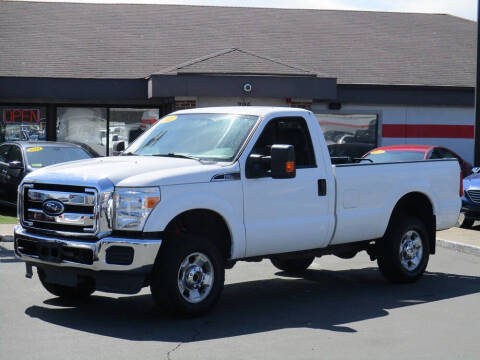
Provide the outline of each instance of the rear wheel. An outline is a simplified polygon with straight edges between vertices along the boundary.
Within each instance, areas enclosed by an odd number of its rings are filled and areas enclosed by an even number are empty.
[[[38,273],[41,282],[43,286],[47,291],[56,296],[67,299],[74,300],[83,300],[89,297],[95,290],[93,282],[85,282],[79,283],[76,287],[72,287],[58,284],[51,283],[46,281],[45,276],[43,272],[39,270]]]
[[[389,227],[385,236],[382,240],[377,243],[378,266],[380,271],[385,278],[392,282],[399,283],[413,282],[419,279],[424,272],[427,266],[429,258],[429,236],[425,224],[419,219],[415,217],[400,215]]]
[[[306,270],[310,266],[314,260],[313,256],[309,257],[301,258],[287,259],[283,259],[276,257],[271,258],[272,264],[277,268],[284,271],[295,273],[302,272]]]
[[[219,251],[208,239],[192,235],[170,240],[160,252],[153,269],[151,283],[151,290],[154,301],[161,311],[176,315],[196,316],[208,312],[219,300],[224,284],[224,261]]]

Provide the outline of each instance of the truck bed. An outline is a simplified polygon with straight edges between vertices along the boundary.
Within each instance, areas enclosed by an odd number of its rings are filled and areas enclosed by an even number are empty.
[[[438,231],[456,225],[459,205],[460,169],[457,161],[453,159],[434,160],[391,163],[367,163],[332,165],[336,184],[336,196],[335,205],[336,225],[330,244],[339,244],[383,237],[393,208],[401,197],[410,192],[420,192],[426,195],[431,201],[437,222],[436,226]],[[454,193],[451,189],[457,189]]]

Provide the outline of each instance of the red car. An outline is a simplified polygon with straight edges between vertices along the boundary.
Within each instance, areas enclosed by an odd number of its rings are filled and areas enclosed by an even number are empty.
[[[404,145],[397,145],[380,147],[371,150],[362,157],[368,159],[374,162],[390,162],[413,161],[432,159],[452,158],[456,158],[459,162],[462,172],[464,178],[472,173],[472,165],[465,161],[457,154],[451,150],[440,146],[424,145],[412,145],[406,144]]]

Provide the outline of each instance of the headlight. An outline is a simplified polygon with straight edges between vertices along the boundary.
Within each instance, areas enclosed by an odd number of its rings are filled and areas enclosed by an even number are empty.
[[[114,194],[114,206],[115,210],[114,225],[114,229],[117,230],[142,231],[146,221],[152,210],[160,200],[160,188],[152,187],[147,188],[116,188]]]

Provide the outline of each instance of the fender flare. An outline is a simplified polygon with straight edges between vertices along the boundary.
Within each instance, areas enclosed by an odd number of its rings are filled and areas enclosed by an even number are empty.
[[[162,232],[173,219],[184,212],[201,209],[208,210],[218,213],[224,220],[231,236],[231,258],[240,258],[245,256],[246,243],[245,242],[245,233],[243,221],[243,214],[237,214],[232,205],[216,195],[209,193],[185,192],[178,196],[175,196],[165,201],[161,200],[153,210],[148,219],[143,230],[145,232]]]

